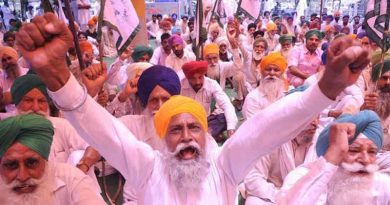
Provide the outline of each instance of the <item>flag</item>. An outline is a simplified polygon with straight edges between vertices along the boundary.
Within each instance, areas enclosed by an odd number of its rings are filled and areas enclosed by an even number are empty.
[[[240,3],[239,7],[239,11],[243,12],[246,16],[250,17],[250,18],[255,20],[259,18],[260,14],[261,1],[259,0],[241,0]]]
[[[101,9],[103,9],[103,25],[107,25],[117,31],[120,37],[117,39],[116,46],[119,54],[123,52],[130,44],[135,37],[137,33],[140,29],[140,22],[138,16],[134,7],[131,0],[102,0],[102,4]]]
[[[68,23],[68,19],[66,17],[65,13],[64,13],[61,0],[57,0],[58,5],[58,9],[57,13],[58,17],[61,21],[64,21],[67,25]]]
[[[389,31],[390,17],[390,0],[369,0],[367,7],[364,24],[367,25],[365,29],[368,36],[372,40],[380,47],[386,52],[390,46],[390,40],[389,35],[384,35],[385,31]]]

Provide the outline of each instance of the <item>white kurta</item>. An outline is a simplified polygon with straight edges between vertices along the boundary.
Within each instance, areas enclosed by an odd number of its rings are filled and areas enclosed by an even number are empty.
[[[156,65],[161,65],[165,66],[166,62],[166,60],[169,54],[166,54],[164,50],[160,45],[159,47],[158,47],[154,50],[152,58],[150,59],[150,63]]]
[[[188,50],[183,48],[184,49],[184,53],[182,57],[183,58],[178,58],[172,51],[170,55],[168,55],[165,61],[165,66],[171,68],[176,72],[178,72],[182,70],[182,65],[188,62],[197,60],[196,59],[196,57],[194,53],[189,51]]]
[[[282,205],[325,205],[326,201],[327,185],[337,171],[338,167],[326,161],[325,158],[321,157],[316,161],[299,167],[295,169],[286,177],[282,188],[277,197],[277,204]],[[374,176],[372,189],[366,191],[371,191],[376,200],[375,205],[390,205],[390,177],[384,174],[375,171]]]
[[[210,171],[201,185],[199,194],[186,190],[177,190],[165,170],[162,153],[153,150],[146,144],[137,140],[134,135],[120,122],[90,98],[72,75],[65,86],[55,92],[49,92],[53,100],[61,107],[75,110],[71,111],[64,111],[64,116],[69,120],[88,143],[94,147],[118,170],[123,174],[126,179],[137,191],[138,204],[143,205],[160,204],[158,205],[195,204],[234,205],[237,192],[236,188],[258,159],[292,138],[291,136],[296,136],[318,113],[332,102],[322,93],[317,85],[313,86],[302,93],[297,93],[290,95],[275,103],[243,124],[231,138],[219,149],[215,148],[211,151],[206,152],[210,163]],[[184,196],[184,201],[179,201],[179,195]]]
[[[181,81],[181,95],[189,97],[201,103],[206,111],[208,116],[211,114],[211,104],[212,100],[216,100],[217,107],[223,111],[226,119],[227,125],[227,130],[235,130],[238,122],[237,116],[235,112],[235,108],[230,101],[229,98],[216,81],[211,79],[207,77],[204,77],[204,83],[202,88],[196,93],[193,89],[186,78]]]
[[[261,110],[262,110],[269,106],[272,102],[270,102],[260,90],[258,87],[257,87],[248,94],[245,99],[242,110],[243,115],[245,119],[248,119],[255,115],[255,114]]]

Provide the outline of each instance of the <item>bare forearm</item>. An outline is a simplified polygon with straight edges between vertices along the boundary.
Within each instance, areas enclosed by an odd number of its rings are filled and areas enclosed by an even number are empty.
[[[298,69],[296,66],[293,66],[289,67],[289,69],[290,73],[298,77],[303,79],[307,79],[308,77],[308,75],[304,73],[299,70]]]
[[[97,162],[98,162],[101,156],[98,151],[93,148],[94,147],[89,146],[84,153],[84,154],[81,160],[79,161],[82,161],[88,165],[90,167],[96,163]]]
[[[36,73],[40,76],[42,80],[50,91],[54,91],[53,92],[58,90],[64,86],[68,80],[70,76],[70,71],[68,68],[64,58],[64,64],[59,66],[57,66],[53,69],[37,70],[36,69]]]

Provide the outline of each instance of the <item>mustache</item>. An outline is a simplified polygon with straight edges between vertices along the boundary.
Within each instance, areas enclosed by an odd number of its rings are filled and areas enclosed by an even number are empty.
[[[182,143],[178,144],[174,152],[172,152],[172,155],[176,156],[177,155],[182,151],[188,148],[192,148],[193,149],[199,154],[201,153],[201,149],[199,145],[199,144],[194,141],[192,141],[188,143]]]
[[[341,162],[341,167],[345,170],[349,172],[355,173],[360,172],[371,173],[369,174],[376,172],[379,168],[380,167],[376,164],[363,165],[363,164],[355,162],[353,163],[347,163],[343,162],[342,164]]]
[[[30,110],[26,111],[20,111],[20,114],[36,114],[46,117],[44,116],[48,116],[50,115],[49,111],[45,112],[46,111],[37,111]]]
[[[388,85],[380,89],[381,92],[390,93],[390,85]]]

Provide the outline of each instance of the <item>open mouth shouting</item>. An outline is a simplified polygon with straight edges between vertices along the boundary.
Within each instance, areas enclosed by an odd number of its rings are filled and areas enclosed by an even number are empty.
[[[198,157],[200,153],[199,154],[199,149],[196,147],[189,145],[191,146],[187,146],[181,149],[180,150],[178,154],[177,153],[177,157],[183,160],[189,160],[194,159]]]
[[[37,185],[25,184],[20,184],[22,185],[18,185],[13,188],[13,189],[16,193],[21,194],[31,193],[36,189]]]

